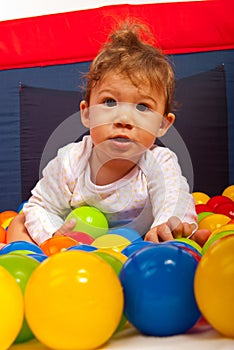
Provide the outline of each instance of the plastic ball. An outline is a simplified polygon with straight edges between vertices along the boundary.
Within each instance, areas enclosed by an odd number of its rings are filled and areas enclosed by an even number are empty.
[[[96,247],[99,248],[105,249],[106,248],[110,248],[117,251],[121,251],[127,246],[132,243],[128,240],[128,239],[122,236],[115,234],[107,234],[99,237],[94,240],[91,245]]]
[[[201,316],[195,299],[193,286],[194,284],[194,277],[198,262],[192,255],[185,250],[171,245],[156,244],[142,249],[131,255],[123,266],[120,275],[120,279],[124,289],[125,303],[124,313],[128,320],[143,334],[155,336],[167,336],[184,333],[194,326]]]
[[[39,254],[43,253],[42,249],[37,245],[33,243],[24,241],[15,241],[7,244],[1,249],[0,254],[6,254],[17,251],[25,251],[25,254],[32,252],[39,253]]]
[[[233,200],[234,202],[234,184],[232,185],[231,185],[224,189],[223,193],[222,194],[222,195],[227,197]]]
[[[195,204],[195,209],[197,214],[204,212],[208,212],[212,210],[211,209],[207,204],[197,204],[196,206]]]
[[[183,237],[175,239],[175,241],[183,243],[187,245],[188,247],[193,248],[194,248],[194,250],[200,253],[201,253],[202,249],[200,245],[191,239],[185,238],[186,237]]]
[[[90,245],[84,244],[79,244],[81,245],[72,246],[67,248],[67,251],[74,250],[78,250],[90,252],[97,250],[99,248],[94,247]]]
[[[90,234],[93,238],[96,238],[107,233],[108,229],[108,222],[105,216],[101,211],[94,207],[86,206],[82,206],[71,211],[66,218],[65,222],[66,221],[73,219],[77,221],[76,225],[73,229],[73,231],[79,231]]]
[[[213,231],[209,237],[210,238],[211,238],[218,233],[226,231],[233,231],[234,229],[234,224],[229,223],[226,225],[222,226],[217,229]]]
[[[219,205],[226,203],[231,203],[232,205],[233,201],[231,199],[225,196],[221,195],[219,195],[211,197],[207,203],[208,207],[210,207],[210,210],[213,211],[214,211],[215,208]]]
[[[215,214],[212,212],[202,212],[197,215],[197,219],[198,223],[204,218],[207,216],[212,215],[210,214]]]
[[[32,273],[38,266],[39,262],[27,256],[10,254],[0,256],[0,266],[4,267],[14,278],[18,284],[20,288],[23,296],[27,284],[30,277]],[[35,338],[29,327],[25,319],[24,318],[23,324],[19,333],[16,338],[15,342],[24,342],[30,339]]]
[[[123,253],[122,255],[122,252],[111,249],[98,249],[99,252],[102,252],[107,253],[117,258],[123,263],[127,260],[127,255],[126,257]]]
[[[1,226],[3,222],[10,218],[14,218],[13,217],[18,215],[18,213],[14,211],[8,210],[9,211],[4,211],[0,213],[0,226]]]
[[[166,241],[159,244],[164,244],[169,245],[176,246],[187,251],[189,253],[199,262],[202,256],[201,252],[200,252],[192,246],[184,242],[177,241],[176,239],[172,241]]]
[[[231,218],[229,219],[234,219],[234,202],[230,203],[224,203],[219,205],[214,208],[214,213],[223,214],[229,217]]]
[[[6,243],[6,230],[2,227],[0,225],[0,243]]]
[[[138,241],[142,241],[143,239],[141,235],[135,230],[131,228],[123,227],[117,227],[119,228],[114,228],[116,229],[109,230],[108,234],[114,234],[122,236],[126,238],[130,241],[133,242]]]
[[[155,243],[153,243],[149,241],[144,241],[140,242],[134,242],[132,243],[122,250],[122,254],[123,254],[128,257],[133,253],[134,253],[139,250],[148,246],[150,246]]]
[[[42,250],[42,252],[48,256],[50,256],[58,253],[62,251],[64,251],[69,247],[78,245],[78,242],[72,238],[61,235],[62,236],[54,236],[48,239],[41,244],[40,247]]]
[[[86,244],[90,245],[94,240],[94,238],[88,234],[83,232],[72,231],[72,232],[65,233],[64,235],[69,237],[75,240],[79,243],[82,244]]]
[[[112,254],[110,254],[107,252],[98,250],[93,253],[100,257],[104,259],[114,270],[117,276],[119,276],[121,270],[123,265],[123,262],[117,257]],[[125,315],[123,314],[118,326],[117,327],[115,331],[117,332],[121,329],[122,329],[127,320],[126,319]]]
[[[195,203],[195,205],[200,204],[206,204],[210,198],[210,196],[205,193],[201,192],[193,192],[192,195],[194,199]]]
[[[18,206],[17,211],[18,213],[22,213],[23,211],[23,209],[24,205],[29,201],[24,201]]]
[[[23,298],[22,293],[19,286],[15,280],[9,272],[4,268],[0,265],[0,308],[1,312],[0,323],[0,349],[8,349],[12,344],[15,340],[22,326],[24,314],[24,309]]]
[[[201,311],[206,320],[220,333],[228,337],[234,337],[234,305],[233,301],[234,281],[234,235],[230,236],[227,236],[223,238],[216,244],[211,247],[202,258],[198,266],[195,276],[195,281],[194,285],[196,300]]]
[[[201,220],[198,224],[198,228],[201,229],[207,229],[211,232],[212,232],[218,228],[227,224],[231,220],[229,217],[222,214],[214,214],[207,216]]]
[[[230,231],[224,231],[220,232],[213,236],[208,239],[202,248],[202,254],[204,255],[210,247],[214,245],[220,238],[234,234],[234,230]]]
[[[29,254],[27,256],[32,258],[38,261],[39,262],[43,262],[46,258],[47,260],[48,256],[44,254],[40,254],[33,253]]]
[[[52,255],[39,266],[32,274],[25,291],[25,312],[28,323],[38,340],[45,345],[55,350],[66,349],[91,349],[99,347],[107,341],[112,335],[119,323],[122,315],[124,299],[122,287],[118,277],[112,267],[101,258],[92,253],[80,251],[68,251]]]
[[[92,253],[100,257],[106,261],[114,270],[117,276],[119,276],[119,274],[123,265],[123,263],[116,257],[115,256],[103,251],[97,250]]]

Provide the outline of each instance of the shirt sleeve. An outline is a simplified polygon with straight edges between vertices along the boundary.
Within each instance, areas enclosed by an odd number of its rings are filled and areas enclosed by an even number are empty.
[[[195,209],[195,205],[193,197],[189,191],[189,186],[185,177],[183,176],[175,153],[164,147],[156,147],[154,150],[147,152],[147,170],[146,174],[150,199],[151,203],[154,220],[151,226],[151,228],[167,222],[170,217],[175,216],[179,218],[182,222],[193,223],[197,226],[197,215]]]
[[[43,176],[32,191],[32,195],[27,203],[24,207],[24,212],[26,220],[25,225],[31,237],[36,243],[40,244],[45,240],[51,237],[54,232],[62,225],[66,216],[70,210],[70,203],[74,185],[74,180],[71,169],[70,162],[70,153],[74,144],[69,144],[58,151],[57,157],[50,161],[43,171]]]

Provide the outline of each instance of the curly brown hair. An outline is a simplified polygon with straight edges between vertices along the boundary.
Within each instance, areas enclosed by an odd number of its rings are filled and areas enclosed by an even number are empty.
[[[91,64],[87,77],[86,95],[84,99],[89,103],[92,88],[108,73],[113,72],[128,77],[133,84],[138,87],[142,84],[150,84],[151,90],[156,89],[163,92],[165,99],[165,115],[167,115],[171,110],[174,93],[174,73],[172,67],[167,58],[161,50],[153,46],[154,37],[146,24],[131,22],[128,20],[120,23],[118,28],[114,30],[109,36],[107,41],[103,46],[96,57]]]

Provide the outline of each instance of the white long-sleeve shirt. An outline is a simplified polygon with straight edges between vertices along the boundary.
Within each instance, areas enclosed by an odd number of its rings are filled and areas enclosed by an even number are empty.
[[[167,148],[156,146],[144,153],[138,163],[129,174],[116,182],[102,186],[98,186],[91,182],[89,160],[93,146],[90,136],[85,136],[81,142],[69,144],[58,151],[57,157],[50,161],[43,171],[43,176],[32,191],[32,195],[29,200],[24,206],[24,211],[26,219],[25,225],[34,241],[39,244],[51,237],[56,230],[60,228],[68,214],[75,208],[85,205],[94,206],[105,214],[110,227],[125,226],[133,228],[143,235],[151,228],[165,222],[172,216],[176,216],[184,222],[195,223],[197,218],[193,198],[189,191],[188,183],[182,174],[175,154]]]

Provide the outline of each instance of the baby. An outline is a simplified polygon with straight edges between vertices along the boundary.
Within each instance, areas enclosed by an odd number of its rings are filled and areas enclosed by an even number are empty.
[[[112,33],[92,63],[87,76],[87,86],[85,99],[80,104],[81,121],[90,131],[90,135],[84,137],[81,142],[69,144],[58,151],[57,157],[49,162],[43,172],[43,176],[32,191],[32,195],[24,208],[24,213],[13,220],[8,230],[8,242],[15,240],[30,240],[39,244],[54,235],[63,235],[75,226],[75,221],[65,222],[66,217],[72,209],[85,205],[93,206],[105,213],[111,229],[117,226],[134,228],[147,240],[156,242],[170,240],[176,237],[187,237],[192,235],[201,245],[210,233],[206,230],[197,231],[197,217],[193,198],[189,191],[189,187],[178,164],[176,155],[166,147],[160,147],[155,144],[156,138],[164,135],[175,120],[175,115],[171,112],[174,90],[174,72],[165,55],[148,41],[152,36],[146,26],[128,22],[120,23],[119,28]]]

